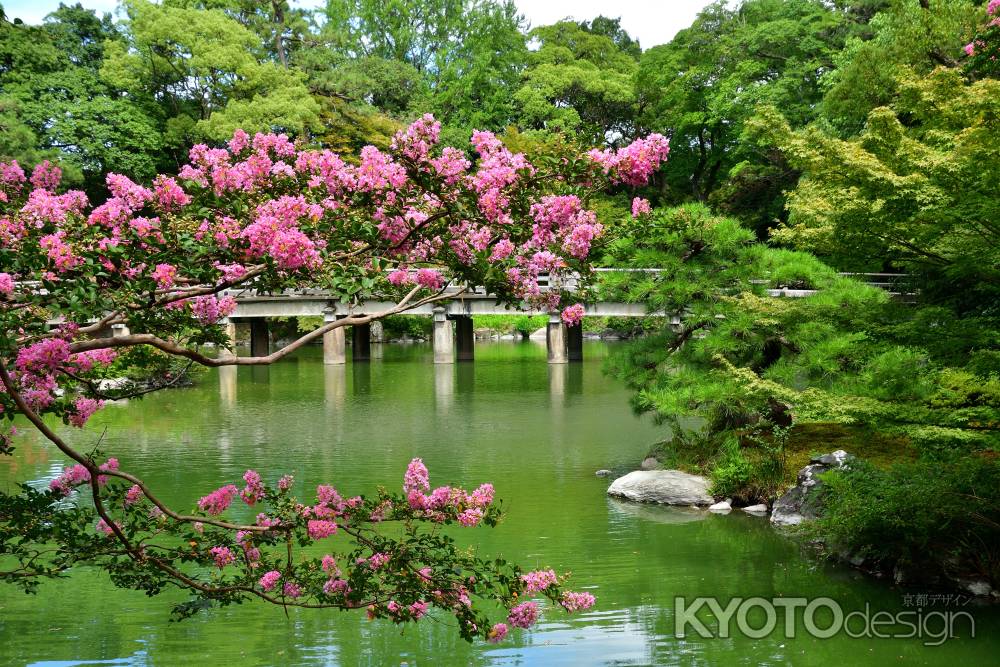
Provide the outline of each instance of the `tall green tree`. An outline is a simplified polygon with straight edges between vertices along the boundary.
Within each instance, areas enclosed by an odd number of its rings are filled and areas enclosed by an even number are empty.
[[[498,130],[511,123],[516,114],[512,97],[528,57],[522,19],[511,0],[390,0],[329,0],[323,13],[325,21],[319,38],[331,54],[307,54],[313,62],[325,58],[338,67],[325,78],[348,96],[361,94],[363,99],[390,114],[418,108],[435,113],[448,126],[462,129],[462,133],[473,127]]]
[[[0,153],[30,166],[42,159],[58,159],[64,166],[71,181],[82,182],[90,190],[102,186],[103,172],[115,171],[146,179],[168,163],[161,152],[161,113],[151,98],[126,94],[102,81],[99,76],[107,43],[113,43],[117,36],[109,15],[101,17],[78,4],[72,5],[61,4],[39,27],[0,20]]]
[[[515,95],[522,128],[574,133],[587,142],[596,143],[626,140],[635,135],[636,98],[633,83],[636,66],[636,44],[613,21],[600,17],[591,23],[566,21],[536,28],[529,35],[538,42],[539,48],[531,53],[530,65],[525,72],[523,84]]]
[[[219,9],[206,10],[154,4],[145,0],[125,0],[128,18],[123,27],[124,40],[108,42],[101,77],[115,88],[137,91],[160,100],[167,118],[164,135],[165,141],[173,145],[184,145],[201,138],[221,140],[231,136],[234,129],[241,127],[248,131],[281,131],[298,135],[307,133],[318,126],[318,106],[309,93],[302,75],[256,55],[262,45],[257,35]]]
[[[848,22],[843,15],[819,0],[747,0],[735,7],[720,1],[703,10],[690,28],[680,31],[671,42],[644,52],[636,78],[643,129],[672,133],[672,159],[663,182],[663,196],[669,201],[695,200],[714,203],[762,228],[772,224],[782,211],[781,192],[795,182],[798,174],[772,149],[742,140],[743,126],[763,101],[781,108],[791,123],[799,127],[815,118],[815,108],[822,98],[821,77],[833,67],[833,57],[845,38]]]

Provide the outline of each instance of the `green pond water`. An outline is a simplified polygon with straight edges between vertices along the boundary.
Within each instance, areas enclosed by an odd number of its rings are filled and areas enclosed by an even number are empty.
[[[216,610],[184,622],[168,623],[169,602],[184,599],[177,591],[154,599],[114,588],[105,574],[81,568],[66,579],[43,584],[37,597],[0,587],[0,665],[492,665],[943,665],[969,667],[1000,664],[1000,619],[996,609],[925,602],[925,610],[967,611],[974,617],[976,637],[971,639],[967,621],[955,624],[957,637],[931,648],[920,638],[810,637],[797,621],[795,637],[786,637],[782,615],[774,632],[764,638],[675,636],[675,597],[718,596],[724,607],[731,597],[829,597],[848,610],[915,611],[913,594],[845,569],[818,565],[803,557],[796,545],[770,529],[766,520],[737,512],[728,516],[617,502],[605,496],[608,480],[595,477],[596,469],[631,470],[664,430],[631,413],[626,389],[600,372],[608,345],[587,343],[584,363],[552,367],[545,363],[545,347],[528,342],[477,344],[475,363],[434,366],[428,346],[381,346],[370,363],[324,366],[315,347],[270,368],[221,369],[202,376],[197,387],[167,391],[103,410],[84,430],[67,433],[81,447],[104,434],[108,450],[176,507],[191,508],[198,497],[254,467],[269,479],[292,472],[299,490],[330,482],[347,494],[370,492],[378,485],[399,486],[408,460],[419,455],[429,465],[432,484],[493,482],[509,513],[500,528],[467,530],[467,540],[525,565],[573,572],[572,588],[592,591],[599,603],[589,612],[571,616],[550,610],[531,632],[516,631],[501,645],[465,644],[445,616],[402,628],[355,613],[289,610],[256,603]],[[0,488],[22,479],[46,484],[66,463],[56,451],[27,432],[13,458],[0,458]],[[764,615],[749,615],[758,628]]]

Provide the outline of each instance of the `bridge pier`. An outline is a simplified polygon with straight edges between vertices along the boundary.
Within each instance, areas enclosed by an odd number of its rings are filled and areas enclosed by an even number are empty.
[[[454,363],[454,343],[451,323],[448,319],[446,309],[440,306],[433,308],[433,349],[434,363],[439,364],[449,364]]]
[[[126,324],[111,324],[111,336],[114,338],[129,336],[130,334],[130,330]]]
[[[583,330],[582,321],[575,326],[566,327],[568,359],[569,362],[581,362],[583,359]]]
[[[547,327],[547,341],[548,363],[553,364],[558,364],[567,363],[568,359],[567,340],[567,327],[562,321],[559,312],[552,312],[549,316],[549,321]]]
[[[223,324],[226,335],[227,342],[219,348],[218,359],[232,359],[236,357],[236,323],[230,318],[224,318]]]
[[[342,365],[346,363],[346,339],[344,327],[339,327],[324,333],[322,337],[323,345],[323,356],[324,364],[329,365]],[[328,324],[335,321],[337,318],[335,314],[327,311],[324,315],[324,324]]]
[[[474,361],[474,340],[473,317],[466,315],[453,316],[456,324],[455,329],[457,355],[457,361]]]
[[[254,357],[262,357],[269,355],[269,335],[268,326],[266,318],[260,317],[250,318],[250,354]]]
[[[356,362],[363,361],[369,361],[371,357],[371,330],[370,323],[352,326],[352,360]]]

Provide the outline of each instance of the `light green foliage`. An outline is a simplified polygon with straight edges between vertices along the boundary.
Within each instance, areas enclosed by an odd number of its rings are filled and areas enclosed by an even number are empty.
[[[614,20],[600,17],[591,24],[566,21],[533,29],[530,37],[538,42],[539,48],[531,53],[530,64],[524,76],[524,83],[515,95],[523,128],[577,133],[589,143],[601,143],[608,138],[621,137],[628,138],[634,135],[635,94],[632,81],[636,68],[635,44]]]
[[[776,240],[824,254],[840,264],[878,265],[887,261],[928,275],[928,290],[945,290],[979,303],[996,297],[1000,270],[995,259],[1000,255],[1000,203],[995,192],[1000,169],[1000,131],[995,119],[1000,112],[1000,81],[986,79],[967,85],[958,71],[941,68],[924,77],[905,77],[899,81],[900,93],[892,108],[880,107],[870,113],[865,131],[855,139],[841,140],[814,128],[794,132],[776,111],[767,111],[753,123],[756,132],[771,136],[805,176],[789,198],[790,221],[775,232]]]
[[[955,67],[960,61],[963,47],[983,20],[983,9],[971,0],[890,0],[872,18],[867,33],[854,36],[835,57],[835,68],[824,76],[823,83],[826,90],[821,109],[823,118],[846,137],[862,130],[869,113],[874,109],[891,103],[899,89],[899,71],[907,67],[918,75],[924,75],[940,65]]]
[[[190,130],[188,135],[172,137],[177,142],[203,137],[217,141],[227,139],[238,126],[248,131],[281,131],[300,135],[317,126],[319,109],[305,85],[301,74],[283,68],[274,62],[262,61],[253,54],[261,42],[254,33],[218,9],[204,10],[158,5],[142,0],[128,0],[125,5],[128,15],[126,42],[108,42],[101,76],[108,84],[123,89],[140,91],[165,100],[173,118],[195,120],[194,125],[182,120],[180,125]]]
[[[659,267],[658,273],[606,279],[602,287],[606,296],[649,303],[654,309],[676,313],[679,321],[636,342],[611,362],[611,370],[636,390],[634,407],[671,424],[674,432],[682,432],[681,420],[704,419],[705,429],[675,440],[674,447],[688,449],[687,460],[717,471],[720,488],[731,489],[744,479],[743,497],[761,498],[778,490],[771,465],[785,456],[775,439],[777,431],[797,424],[836,424],[863,427],[883,437],[904,438],[921,452],[951,450],[953,454],[1000,448],[1000,395],[994,357],[975,352],[982,339],[968,335],[945,339],[947,355],[935,356],[936,347],[921,344],[935,336],[934,317],[944,317],[940,307],[916,308],[892,302],[886,292],[838,275],[810,254],[764,247],[735,221],[715,216],[702,206],[690,205],[656,212],[631,240],[618,240],[609,250],[631,267]],[[769,287],[818,290],[806,298],[774,298],[764,291]],[[953,328],[974,330],[987,319],[960,320],[951,315]]]

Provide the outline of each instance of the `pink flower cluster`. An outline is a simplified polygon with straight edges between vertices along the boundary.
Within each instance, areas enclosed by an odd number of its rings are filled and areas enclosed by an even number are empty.
[[[509,613],[507,620],[512,626],[527,629],[537,622],[539,615],[538,603],[529,601],[520,604],[512,608]]]
[[[330,536],[336,534],[338,527],[334,521],[324,520],[309,520],[307,524],[307,530],[310,537],[314,540],[322,539]]]
[[[60,182],[62,177],[62,171],[58,166],[54,165],[47,160],[43,160],[42,162],[36,165],[32,173],[31,180],[32,185],[36,188],[49,191],[54,193]]]
[[[229,484],[218,489],[199,499],[198,504],[199,509],[211,515],[218,515],[225,511],[231,504],[234,498],[239,494],[239,490],[235,485]]]
[[[631,211],[633,217],[637,218],[643,215],[651,213],[651,206],[649,201],[643,198],[635,197],[632,202]]]
[[[559,582],[557,576],[553,570],[549,569],[529,572],[521,576],[521,580],[525,583],[525,593],[533,593],[543,591],[551,585],[555,585]]]
[[[487,641],[491,643],[498,643],[504,640],[509,631],[508,626],[504,623],[496,623],[491,629],[488,634]]]
[[[585,314],[585,310],[582,304],[576,303],[564,309],[561,314],[562,321],[568,326],[576,326],[580,324]]]
[[[560,603],[568,613],[589,609],[595,604],[595,598],[592,594],[585,592],[565,592],[561,598]]]
[[[193,316],[200,322],[207,325],[215,324],[223,318],[228,316],[235,311],[237,304],[235,299],[230,296],[225,296],[220,298],[213,295],[197,297],[187,301],[190,305],[190,309]]]
[[[82,428],[93,414],[103,407],[104,401],[85,397],[80,397],[75,400],[73,406],[74,412],[68,416],[70,424],[76,427]]]
[[[445,520],[446,516],[441,510],[450,507],[458,510],[457,519],[462,526],[470,527],[478,525],[484,517],[484,509],[493,503],[495,491],[492,484],[487,483],[483,484],[470,494],[461,488],[447,486],[437,487],[429,495],[425,492],[430,491],[429,474],[421,459],[415,458],[410,463],[404,476],[403,489],[407,496],[408,503],[412,509],[425,511],[430,518],[439,521]]]
[[[667,158],[669,151],[669,140],[662,135],[654,133],[644,138],[637,139],[627,146],[616,151],[594,149],[588,153],[592,160],[603,167],[604,171],[614,182],[637,186],[645,184],[652,175]]]
[[[50,482],[49,487],[52,490],[67,496],[72,492],[73,488],[82,484],[90,482],[91,478],[90,474],[86,467],[81,464],[77,464],[65,468],[61,474]],[[118,470],[119,464],[118,460],[113,457],[108,459],[105,463],[100,465],[99,469],[103,471],[114,471]],[[98,484],[103,485],[107,483],[107,477],[103,475],[98,475]]]
[[[225,568],[226,566],[235,562],[235,556],[229,548],[224,546],[215,546],[210,549],[210,552],[214,559],[216,566],[221,570]]]
[[[272,591],[281,578],[281,572],[274,570],[267,572],[261,576],[258,582],[261,588],[265,591]]]

